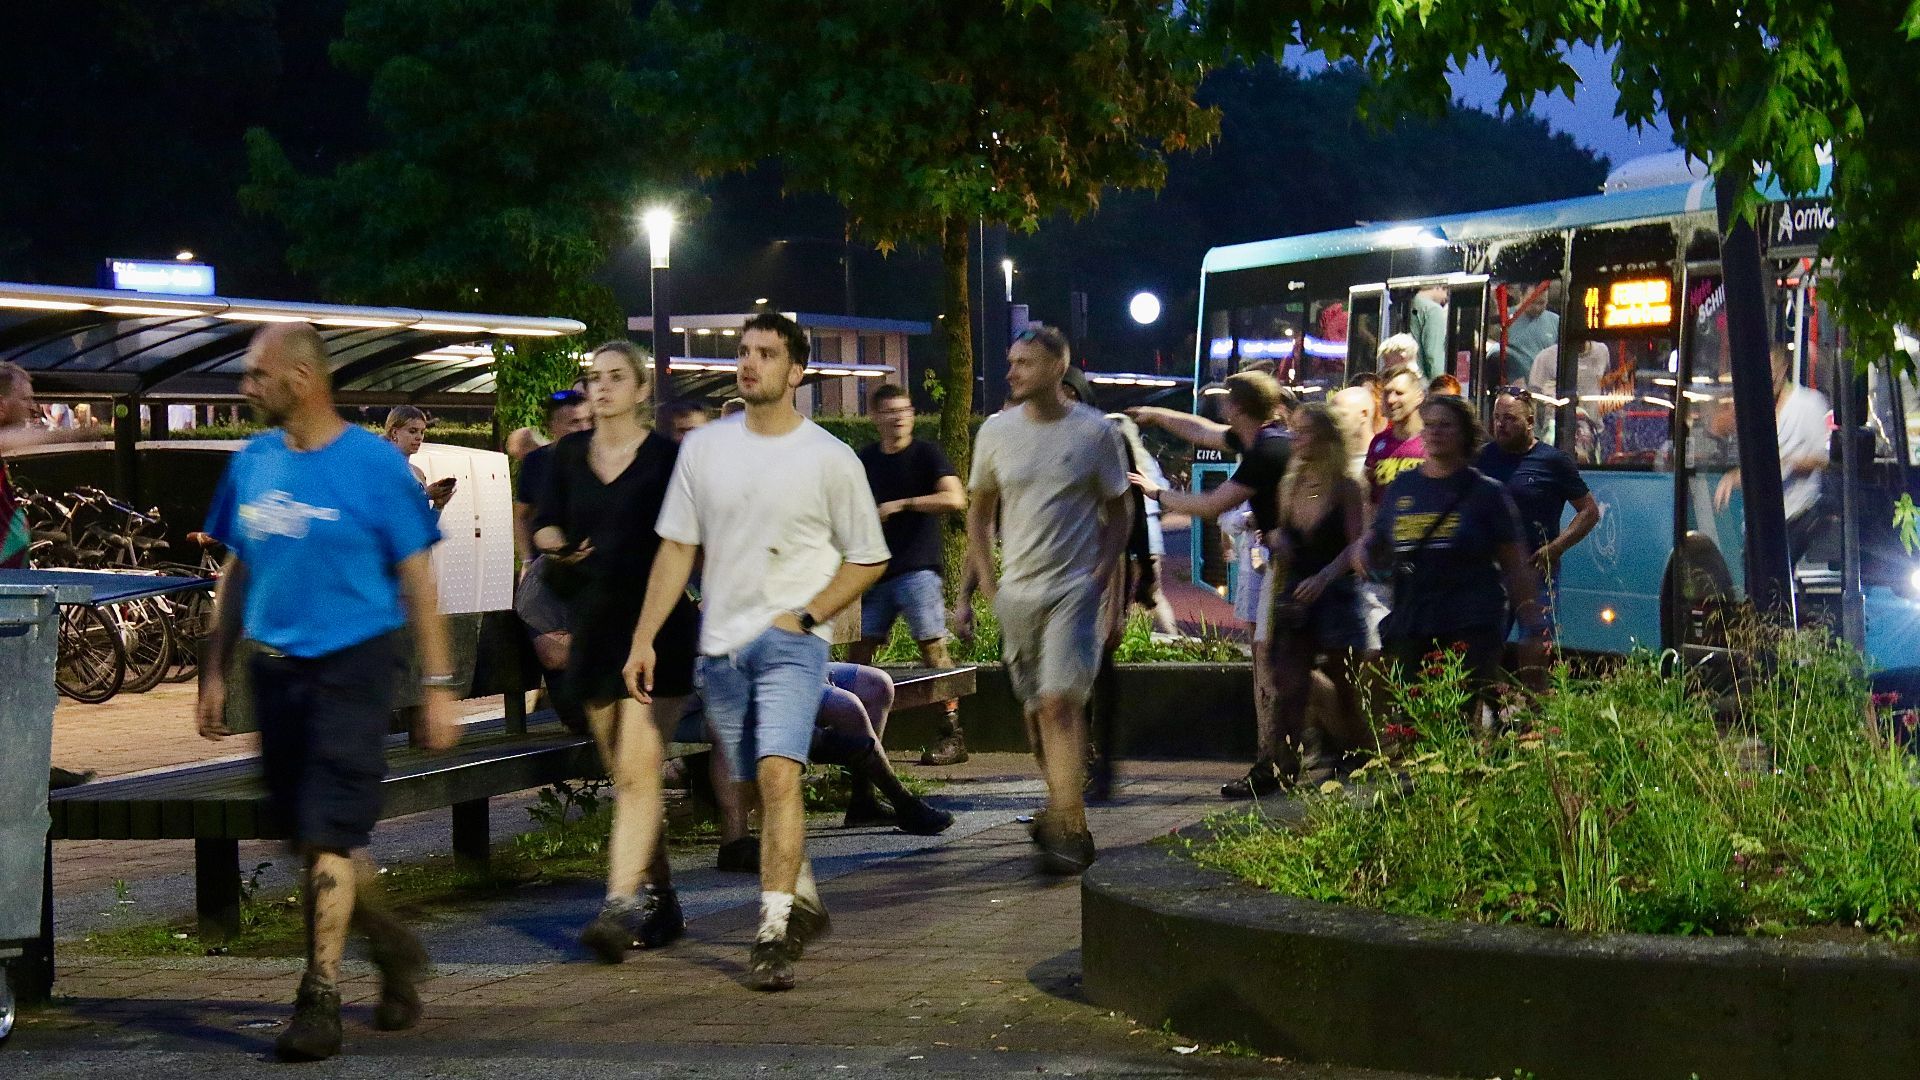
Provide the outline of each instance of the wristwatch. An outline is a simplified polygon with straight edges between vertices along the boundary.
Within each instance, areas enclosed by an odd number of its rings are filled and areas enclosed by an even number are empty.
[[[819,623],[811,611],[803,607],[788,610],[788,614],[793,615],[799,623],[803,632],[811,632]]]
[[[420,680],[420,684],[423,688],[432,689],[455,689],[458,684],[458,677],[453,674],[423,674]]]

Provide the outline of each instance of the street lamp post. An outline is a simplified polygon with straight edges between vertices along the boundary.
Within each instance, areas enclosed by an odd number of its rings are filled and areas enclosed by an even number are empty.
[[[656,207],[645,212],[643,222],[648,238],[650,261],[650,284],[652,315],[652,331],[656,388],[655,397],[656,404],[663,404],[673,396],[670,370],[671,332],[668,299],[670,248],[675,221],[672,211],[664,207]]]

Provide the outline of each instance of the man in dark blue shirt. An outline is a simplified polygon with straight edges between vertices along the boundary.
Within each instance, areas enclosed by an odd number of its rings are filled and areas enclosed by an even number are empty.
[[[309,958],[291,1023],[275,1044],[282,1060],[317,1060],[337,1055],[341,1045],[339,974],[349,924],[367,933],[383,984],[374,1022],[385,1031],[411,1027],[421,1013],[415,982],[428,963],[417,939],[360,893],[373,879],[364,852],[380,812],[385,743],[401,666],[399,630],[409,626],[420,655],[424,701],[417,742],[428,749],[443,749],[455,742],[453,675],[447,636],[439,614],[430,547],[440,538],[435,519],[400,451],[378,436],[342,420],[334,406],[324,342],[309,324],[289,322],[261,329],[246,354],[241,387],[255,410],[275,425],[235,455],[210,507],[206,531],[228,546],[197,706],[198,731],[210,740],[227,737],[225,666],[242,636],[253,644],[249,673],[270,808],[303,860]]]
[[[1494,406],[1493,439],[1482,451],[1475,465],[1481,473],[1503,484],[1517,505],[1524,529],[1526,545],[1542,583],[1541,601],[1547,613],[1544,634],[1550,638],[1553,627],[1553,596],[1560,557],[1587,536],[1599,521],[1601,511],[1571,456],[1534,437],[1534,404],[1531,394],[1521,387],[1502,389]],[[1563,530],[1561,520],[1569,503],[1576,513]]]

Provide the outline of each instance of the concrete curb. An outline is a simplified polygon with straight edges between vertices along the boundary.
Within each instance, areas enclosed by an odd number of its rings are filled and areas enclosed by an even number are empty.
[[[1550,1080],[1753,1080],[1908,1080],[1920,1072],[1920,960],[1883,945],[1792,944],[1752,939],[1671,938],[1645,935],[1582,936],[1533,928],[1484,926],[1388,915],[1272,894],[1200,865],[1165,847],[1151,844],[1102,854],[1082,883],[1084,988],[1091,1001],[1126,1012],[1143,1025],[1169,1024],[1188,1038],[1240,1044],[1288,1058],[1387,1069],[1487,1077],[1523,1068]]]

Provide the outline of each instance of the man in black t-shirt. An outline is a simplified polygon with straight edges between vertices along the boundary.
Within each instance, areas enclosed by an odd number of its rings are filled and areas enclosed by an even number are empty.
[[[873,391],[869,405],[880,439],[858,452],[878,510],[890,557],[884,576],[862,596],[861,638],[850,650],[850,662],[870,666],[875,652],[885,644],[897,619],[904,617],[927,667],[953,667],[947,646],[946,610],[942,577],[944,554],[939,515],[961,513],[966,509],[965,488],[939,446],[914,437],[915,410],[909,393],[899,385],[885,384]],[[949,703],[946,734],[923,753],[922,765],[955,765],[968,757],[955,703]]]
[[[534,511],[546,488],[552,442],[533,449],[521,459],[514,498],[513,519],[516,552],[523,562],[531,563],[537,554],[532,543],[531,523]],[[594,424],[584,395],[579,390],[570,388],[553,393],[544,404],[547,425],[552,441],[557,442],[568,434],[590,429]]]
[[[1157,427],[1196,446],[1227,450],[1240,454],[1240,464],[1230,479],[1208,492],[1196,493],[1157,488],[1145,492],[1159,501],[1163,511],[1213,519],[1247,501],[1262,539],[1278,526],[1278,489],[1290,459],[1291,447],[1283,411],[1292,404],[1291,395],[1270,374],[1243,370],[1225,379],[1224,424],[1164,408],[1144,407],[1128,411],[1141,427]],[[1297,780],[1304,750],[1297,733],[1279,731],[1271,643],[1277,635],[1269,634],[1270,595],[1258,602],[1254,633],[1255,712],[1257,727],[1257,760],[1246,776],[1221,787],[1223,798],[1248,798],[1271,793]],[[1135,474],[1135,484],[1146,485],[1145,479]]]
[[[1539,605],[1544,613],[1538,632],[1519,636],[1518,663],[1521,679],[1534,689],[1545,689],[1547,648],[1554,635],[1558,565],[1563,554],[1582,541],[1600,521],[1600,508],[1570,455],[1534,437],[1534,403],[1531,393],[1522,387],[1505,387],[1494,405],[1492,441],[1481,451],[1475,467],[1486,476],[1503,484],[1517,506],[1524,531],[1524,542],[1540,583]],[[1575,515],[1562,530],[1561,517],[1569,504],[1575,508]]]

